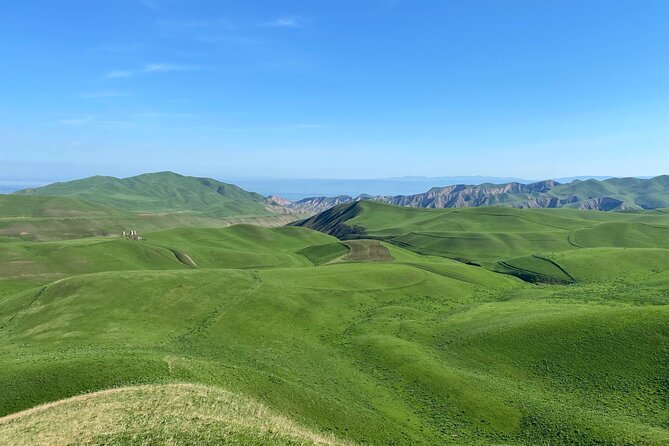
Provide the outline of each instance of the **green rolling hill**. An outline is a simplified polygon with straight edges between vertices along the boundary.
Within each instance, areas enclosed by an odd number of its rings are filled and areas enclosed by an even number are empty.
[[[52,443],[57,444],[273,444],[630,445],[663,445],[669,442],[667,411],[669,356],[669,214],[658,211],[614,213],[545,209],[478,208],[437,210],[399,207],[370,202],[338,206],[293,226],[274,228],[240,225],[223,228],[178,228],[145,233],[146,241],[99,237],[45,242],[6,240],[0,243],[0,444]]]
[[[93,203],[125,211],[142,212],[192,212],[204,216],[216,217],[245,216],[266,216],[271,214],[264,205],[265,197],[244,190],[236,186],[211,179],[184,176],[170,172],[158,172],[121,179],[103,176],[96,176],[74,181],[53,184],[33,189],[26,189],[15,193],[21,195],[56,196],[77,198]]]
[[[595,180],[575,181],[565,184],[561,184],[551,189],[550,194],[561,199],[570,207],[578,207],[585,203],[585,208],[596,209],[595,203],[589,200],[596,200],[602,197],[610,197],[611,206],[620,201],[614,208],[641,209],[652,209],[666,207],[669,200],[668,196],[669,188],[669,175],[662,175],[651,179],[623,178],[615,178],[599,181]]]
[[[659,211],[649,211],[618,213],[607,213],[566,209],[518,209],[499,207],[485,207],[461,209],[427,209],[393,206],[371,201],[363,201],[340,205],[294,224],[327,233],[342,239],[372,238],[386,241],[422,254],[445,256],[459,260],[487,264],[510,257],[555,252],[591,247],[669,248],[669,220],[666,213]]]
[[[57,217],[113,217],[121,214],[118,210],[108,207],[83,201],[78,199],[68,197],[46,196],[29,196],[7,195],[0,195],[0,218]]]
[[[188,177],[168,172],[163,172],[122,179],[110,177],[94,177],[63,183],[57,183],[34,189],[27,189],[11,195],[0,195],[0,240],[50,241],[90,237],[119,235],[123,230],[152,231],[174,228],[193,227],[209,228],[224,227],[240,223],[249,223],[267,226],[279,226],[295,220],[300,215],[292,215],[279,207],[266,204],[264,196],[243,190],[236,186],[205,178]]]

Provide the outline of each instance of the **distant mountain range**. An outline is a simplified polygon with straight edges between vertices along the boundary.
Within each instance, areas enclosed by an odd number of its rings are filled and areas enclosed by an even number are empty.
[[[412,194],[420,193],[434,186],[445,186],[457,184],[505,183],[510,182],[530,183],[534,181],[511,177],[461,176],[433,177],[409,176],[403,177],[372,179],[294,179],[284,178],[234,179],[230,181],[247,190],[252,190],[267,196],[271,195],[278,196],[295,201],[305,198],[317,196],[326,196],[331,197],[343,195],[357,196],[363,193],[374,195],[389,195]]]
[[[137,213],[178,212],[190,212],[209,217],[265,216],[275,214],[293,214],[318,213],[342,203],[370,200],[400,206],[424,208],[451,208],[489,206],[506,206],[518,208],[572,208],[607,211],[618,210],[649,209],[669,207],[669,176],[665,175],[650,179],[622,178],[575,180],[565,184],[553,180],[525,183],[514,181],[500,184],[486,183],[476,185],[458,184],[431,188],[425,192],[407,195],[347,195],[310,197],[295,201],[278,196],[266,196],[245,190],[237,186],[212,179],[185,176],[170,172],[158,172],[121,179],[104,175],[17,191],[14,195],[27,195],[68,197],[111,209]]]
[[[462,184],[474,185],[487,183],[502,184],[513,182],[524,184],[536,182],[541,179],[527,179],[512,177],[473,176],[447,176],[437,177],[415,176],[372,179],[300,179],[280,178],[230,179],[233,183],[247,190],[251,190],[267,196],[271,195],[278,196],[295,201],[310,197],[319,196],[335,197],[340,196],[356,196],[363,194],[390,196],[398,195],[419,194],[433,187],[441,187]],[[591,179],[604,180],[611,176],[581,176],[566,178],[551,178],[560,183],[567,183],[577,179],[584,180]]]
[[[372,179],[306,179],[284,178],[228,178],[227,182],[232,183],[246,190],[256,192],[265,196],[279,196],[294,201],[313,196],[335,196],[344,195],[355,196],[365,193],[373,195],[404,195],[421,193],[433,187],[440,187],[459,184],[480,184],[487,183],[500,184],[512,182],[527,184],[539,181],[512,177],[468,176],[449,176],[437,177],[415,176]],[[0,194],[10,194],[18,190],[41,187],[57,182],[63,182],[70,181],[59,179],[46,182],[43,178],[29,180],[19,179],[0,178]],[[567,183],[576,179],[583,180],[592,179],[603,180],[613,177],[607,176],[580,176],[565,178],[551,178],[560,183]],[[653,178],[651,177],[635,177],[639,178]]]
[[[315,213],[323,211],[339,204],[364,200],[372,200],[394,205],[424,208],[449,208],[491,206],[508,206],[518,208],[558,208],[562,207],[604,211],[660,208],[669,206],[669,176],[665,175],[649,179],[627,178],[614,178],[603,180],[590,179],[585,181],[574,180],[565,185],[553,180],[542,181],[526,184],[515,182],[500,184],[485,183],[478,185],[469,185],[461,184],[442,187],[433,187],[426,192],[412,195],[379,196],[361,195],[354,197],[344,195],[333,197],[310,197],[292,203],[282,202],[283,206],[298,211]],[[277,197],[269,197],[270,201],[276,201]]]

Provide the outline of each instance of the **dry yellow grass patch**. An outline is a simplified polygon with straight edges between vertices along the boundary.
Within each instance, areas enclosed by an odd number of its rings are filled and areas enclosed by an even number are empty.
[[[300,426],[288,419],[274,414],[264,406],[250,399],[216,388],[190,384],[165,384],[118,388],[82,395],[46,404],[0,418],[0,444],[16,446],[27,445],[104,444],[198,444],[315,445],[339,445],[348,444],[333,437],[316,433]]]

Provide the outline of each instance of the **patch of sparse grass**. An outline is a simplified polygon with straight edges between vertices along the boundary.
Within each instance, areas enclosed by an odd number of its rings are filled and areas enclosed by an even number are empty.
[[[17,446],[41,444],[160,445],[166,444],[181,445],[217,445],[221,444],[240,445],[342,445],[347,444],[331,436],[320,434],[301,427],[284,417],[274,414],[262,405],[251,400],[216,388],[189,384],[170,384],[117,388],[79,396],[44,405],[0,419],[0,438],[3,443]]]
[[[349,247],[349,251],[344,258],[349,261],[356,262],[388,262],[394,260],[387,247],[377,240],[351,240],[344,243]]]

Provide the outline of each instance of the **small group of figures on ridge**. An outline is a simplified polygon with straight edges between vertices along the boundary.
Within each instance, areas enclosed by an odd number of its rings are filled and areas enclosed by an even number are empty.
[[[122,231],[122,236],[129,239],[134,241],[145,240],[144,237],[141,237],[136,230],[131,230],[129,231]]]

